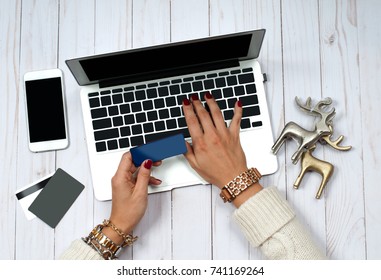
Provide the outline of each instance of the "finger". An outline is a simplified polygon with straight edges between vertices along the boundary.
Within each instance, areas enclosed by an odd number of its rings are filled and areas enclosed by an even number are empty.
[[[136,168],[133,163],[132,161],[132,157],[130,152],[127,152],[123,154],[121,160],[117,169],[116,174],[124,174],[127,172],[131,172],[132,175],[135,172]]]
[[[161,159],[160,161],[155,162],[154,161],[153,166],[157,167],[161,165],[162,163]]]
[[[143,195],[147,195],[148,193],[148,186],[151,176],[151,168],[153,164],[152,160],[148,159],[141,164],[141,165],[138,172],[135,187],[135,191],[140,194]]]
[[[213,97],[208,91],[205,95],[205,99],[209,107],[210,113],[212,117],[214,124],[217,129],[217,130],[222,131],[226,129],[226,127],[224,119],[221,111],[217,103]]]
[[[193,148],[186,140],[185,143],[187,148],[187,152],[184,155],[188,162],[192,167],[195,167],[196,165],[196,160],[195,155],[193,149]]]
[[[155,177],[151,176],[149,180],[149,185],[153,185],[156,186],[161,184],[162,182],[161,180]]]
[[[195,94],[191,96],[192,98],[192,104],[198,117],[199,121],[204,132],[207,131],[212,131],[216,128],[215,127],[209,113],[202,104],[197,95],[198,94]]]
[[[240,131],[240,126],[242,115],[243,110],[241,101],[238,100],[235,105],[234,111],[234,115],[231,121],[229,128],[230,132],[235,134],[238,135]]]
[[[184,99],[183,102],[183,109],[185,118],[188,128],[190,135],[193,139],[195,139],[202,136],[203,134],[198,118],[194,111],[193,106],[188,99]]]

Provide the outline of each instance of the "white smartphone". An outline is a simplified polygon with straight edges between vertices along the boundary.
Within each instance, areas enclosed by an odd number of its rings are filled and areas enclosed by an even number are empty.
[[[50,69],[46,70],[29,72],[24,75],[24,89],[27,113],[28,139],[29,149],[33,152],[37,152],[64,149],[69,145],[67,125],[64,91],[63,74],[60,69]]]

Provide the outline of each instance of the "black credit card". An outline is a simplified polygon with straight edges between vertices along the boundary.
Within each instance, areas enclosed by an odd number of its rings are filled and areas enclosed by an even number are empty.
[[[44,188],[33,202],[28,209],[30,211],[43,221],[54,229],[77,198],[84,188],[84,185],[82,184],[60,168],[55,173],[46,184]]]

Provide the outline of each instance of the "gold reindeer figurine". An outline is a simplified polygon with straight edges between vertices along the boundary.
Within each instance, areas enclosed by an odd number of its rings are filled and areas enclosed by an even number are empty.
[[[319,199],[324,189],[334,170],[334,166],[330,163],[316,158],[312,156],[312,152],[316,149],[316,145],[314,145],[303,153],[301,157],[301,170],[294,184],[294,189],[298,189],[300,185],[301,181],[304,176],[306,172],[314,171],[318,173],[322,176],[322,180],[320,186],[316,195],[316,198]]]
[[[316,158],[312,156],[312,152],[316,149],[316,145],[314,145],[304,152],[301,157],[301,170],[294,184],[294,188],[298,189],[303,178],[306,172],[312,171],[316,172],[322,176],[322,180],[315,198],[319,199],[331,176],[334,170],[334,166],[330,163]],[[350,150],[353,146],[339,146],[339,145],[345,137],[341,134],[338,139],[334,141],[330,140],[333,132],[332,126],[329,126],[331,133],[330,135],[324,136],[318,141],[325,144],[329,144],[332,147],[338,150],[342,151],[346,151]]]

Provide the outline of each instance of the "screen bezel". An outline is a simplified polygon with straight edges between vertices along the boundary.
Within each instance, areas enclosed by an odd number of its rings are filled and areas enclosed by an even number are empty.
[[[213,40],[217,40],[223,38],[231,38],[248,35],[251,35],[251,40],[248,48],[248,52],[246,56],[236,58],[238,61],[250,59],[256,59],[259,55],[265,33],[265,29],[258,29],[260,30],[247,31],[205,38],[185,41],[154,46],[127,50],[97,55],[83,57],[71,59],[65,61],[68,67],[72,73],[76,80],[79,85],[82,86],[93,84],[97,84],[103,81],[104,79],[90,80],[81,64],[81,61],[92,59],[103,58],[109,56],[118,55],[126,53],[143,52],[154,49],[170,47],[179,45],[190,44],[209,41]],[[114,77],[119,79],[122,77]]]
[[[28,72],[24,76],[23,87],[24,85],[24,100],[25,102],[27,127],[28,143],[29,149],[33,152],[37,152],[55,150],[59,150],[68,147],[69,143],[68,138],[69,138],[68,134],[67,123],[66,109],[64,92],[63,73],[60,69],[50,69],[38,71]],[[65,134],[66,138],[52,140],[48,140],[36,142],[30,142],[30,129],[28,113],[28,108],[27,95],[26,82],[45,79],[49,79],[50,78],[59,78],[61,83],[61,94],[63,109],[63,114]]]

